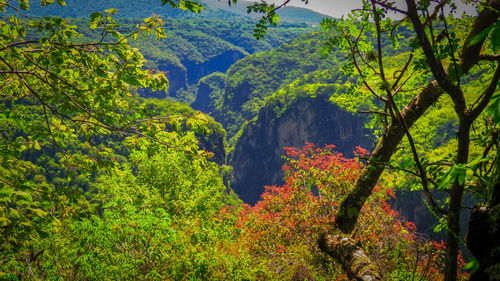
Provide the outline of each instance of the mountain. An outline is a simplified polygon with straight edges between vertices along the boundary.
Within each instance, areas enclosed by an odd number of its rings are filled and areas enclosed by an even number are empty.
[[[87,17],[94,12],[100,12],[112,8],[117,8],[117,17],[128,18],[144,18],[152,16],[154,14],[166,18],[172,18],[181,19],[192,18],[219,19],[228,20],[230,19],[257,18],[261,16],[255,13],[247,14],[247,7],[254,3],[250,1],[240,1],[230,6],[224,1],[203,0],[199,2],[206,7],[199,13],[172,8],[169,4],[161,5],[161,0],[139,0],[135,1],[117,0],[79,0],[77,1],[66,1],[67,6],[54,5],[42,6],[39,0],[30,2],[30,13],[36,15],[69,17],[67,18]],[[289,7],[283,7],[277,12],[282,21],[292,23],[300,23],[319,24],[323,18],[329,17],[305,8]]]
[[[191,103],[195,100],[196,86],[199,79],[214,72],[225,72],[233,64],[239,60],[251,54],[270,50],[302,34],[314,30],[306,23],[297,23],[309,17],[318,19],[323,16],[305,9],[287,8],[283,12],[292,15],[283,19],[295,23],[288,23],[282,22],[278,27],[269,27],[266,38],[257,41],[253,36],[256,19],[250,17],[242,10],[241,5],[249,5],[251,2],[240,3],[236,6],[216,5],[211,2],[205,2],[208,7],[198,14],[173,8],[168,5],[162,6],[159,0],[147,0],[133,1],[115,0],[111,1],[103,0],[89,1],[68,1],[66,6],[53,5],[43,6],[37,1],[32,1],[29,13],[33,15],[45,16],[49,15],[73,18],[88,18],[91,13],[98,12],[111,8],[116,8],[120,24],[130,27],[140,21],[135,19],[145,18],[154,14],[163,17],[165,23],[164,28],[168,37],[160,41],[152,40],[139,40],[138,45],[149,62],[146,67],[165,72],[170,83],[168,92],[154,93],[147,89],[138,91],[144,97],[150,97],[163,98],[167,95],[180,101]],[[85,30],[86,20],[75,20]],[[86,33],[91,37],[96,35],[87,28]]]
[[[147,68],[165,71],[170,83],[168,95],[182,101],[190,103],[195,100],[196,86],[199,79],[214,72],[225,72],[234,64],[241,59],[258,52],[268,51],[305,33],[310,32],[314,29],[304,24],[289,24],[269,29],[265,39],[257,40],[253,37],[254,22],[246,19],[232,21],[209,19],[166,19],[165,24],[165,30],[168,36],[160,41],[146,40],[140,42],[140,47],[149,62]],[[161,97],[161,95],[149,93],[143,95],[150,97]]]
[[[207,9],[198,14],[190,11],[184,11],[180,9],[175,9],[168,5],[161,5],[161,0],[138,0],[134,1],[120,0],[80,0],[76,1],[66,1],[67,6],[62,6],[55,4],[46,6],[42,6],[40,1],[30,1],[30,14],[46,16],[58,16],[68,18],[88,17],[92,12],[101,12],[107,9],[114,8],[118,10],[116,16],[124,18],[137,18],[139,19],[149,17],[154,14],[166,18],[220,18],[222,19],[241,18],[241,16],[236,14],[224,11],[220,9]]]
[[[216,110],[216,108],[220,102],[224,89],[225,85],[226,73],[215,72],[200,79],[198,86],[198,90],[197,94],[196,99],[191,105],[192,107],[205,113],[210,113]]]
[[[366,109],[370,107],[370,99],[365,99],[353,108],[350,104],[342,102],[343,96],[349,91],[345,85],[349,80],[344,76],[333,70],[315,71],[303,77],[284,87],[265,99],[264,106],[259,110],[258,115],[244,125],[233,140],[234,149],[230,156],[230,163],[233,168],[233,175],[231,186],[244,202],[254,204],[259,200],[265,185],[271,185],[282,184],[283,174],[281,170],[285,147],[301,147],[308,143],[312,143],[319,147],[326,145],[335,145],[335,150],[342,153],[348,157],[352,157],[357,145],[367,149],[373,148],[373,137],[370,130],[365,128],[368,118],[357,113],[357,109]]]
[[[285,6],[287,7],[280,8],[277,13],[282,21],[293,23],[300,23],[319,24],[322,20],[324,18],[329,16],[304,8],[295,7],[291,6]],[[252,13],[249,14],[247,11],[247,7],[255,3],[252,1],[244,1],[240,0],[235,4],[228,6],[226,1],[220,1],[200,0],[203,4],[212,9],[219,9],[228,12],[236,14],[242,16],[256,18],[260,17],[260,14]]]
[[[304,75],[318,70],[333,69],[338,69],[338,58],[334,55],[324,58],[321,52],[322,43],[326,39],[325,34],[317,33],[308,33],[267,52],[258,53],[248,56],[232,65],[227,72],[222,99],[213,111],[214,118],[222,124],[227,131],[230,138],[234,136],[244,122],[256,116],[266,97]]]

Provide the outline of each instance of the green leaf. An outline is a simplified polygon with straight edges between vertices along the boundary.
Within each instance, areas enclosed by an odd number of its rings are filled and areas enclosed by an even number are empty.
[[[34,148],[37,150],[41,150],[41,147],[39,143],[37,142],[39,141],[35,141],[34,144]]]
[[[111,8],[106,10],[105,11],[105,12],[112,15],[117,13],[119,11],[115,8]]]
[[[495,26],[491,25],[493,26],[490,26],[485,29],[472,38],[468,46],[470,46],[474,45],[478,43],[482,40],[485,39],[488,34],[493,28]]]
[[[102,18],[102,13],[98,12],[95,12],[90,15],[91,20],[89,24],[90,29],[92,30],[97,28],[99,22]]]
[[[187,0],[183,1],[180,1],[177,7],[183,10],[189,10],[195,13],[197,13],[201,12],[204,8],[202,5],[194,1]]]
[[[46,217],[48,214],[49,213],[45,211],[40,209],[31,209],[36,215],[42,218]]]
[[[22,200],[26,201],[31,202],[33,201],[32,197],[29,193],[22,191],[16,191],[14,194],[17,200]]]
[[[470,260],[462,269],[467,271],[473,274],[478,270],[480,265],[478,260],[473,256],[470,259]]]
[[[437,188],[440,190],[444,189],[445,188],[455,179],[456,175],[456,170],[455,166],[454,166],[450,168],[450,170],[445,173],[446,174],[442,176]]]
[[[21,9],[24,10],[29,10],[30,5],[29,4],[29,0],[19,0],[19,4]]]
[[[9,225],[10,221],[8,218],[4,217],[0,217],[0,227],[5,227]]]
[[[462,169],[458,170],[458,172],[457,179],[459,184],[462,185],[465,183],[466,171],[465,169]]]
[[[270,23],[273,25],[277,25],[278,21],[279,23],[280,17],[276,14],[274,14],[270,20]]]
[[[488,106],[487,111],[492,114],[493,118],[495,124],[500,124],[500,93],[495,95],[491,98],[491,104]],[[500,81],[498,84],[498,87],[500,87]]]

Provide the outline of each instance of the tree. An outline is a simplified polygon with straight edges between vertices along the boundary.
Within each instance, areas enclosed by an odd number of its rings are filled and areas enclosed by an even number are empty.
[[[123,145],[114,143],[130,135],[132,140],[154,152],[153,146],[146,142],[159,143],[171,148],[180,150],[197,157],[201,156],[197,143],[185,142],[175,132],[165,133],[166,127],[175,128],[182,118],[186,125],[203,130],[205,121],[195,116],[148,116],[141,113],[141,106],[134,102],[132,92],[137,88],[166,89],[168,82],[163,73],[155,73],[142,69],[145,61],[139,50],[128,44],[128,40],[135,40],[139,36],[154,36],[158,39],[164,36],[161,19],[155,16],[145,19],[131,30],[122,29],[113,18],[116,8],[90,15],[89,26],[98,36],[96,40],[84,36],[70,21],[57,17],[34,18],[24,13],[29,7],[29,1],[23,0],[15,4],[10,1],[0,1],[0,192],[0,278],[10,278],[4,275],[9,272],[19,276],[33,276],[34,265],[46,251],[48,244],[45,239],[72,222],[75,217],[86,216],[102,207],[88,199],[92,178],[124,160],[114,149],[123,149]],[[178,8],[199,11],[200,6],[192,1],[172,1],[162,1]],[[53,1],[41,1],[43,5],[53,4]],[[65,5],[65,1],[57,0],[58,5]]]
[[[460,217],[464,192],[493,194],[499,172],[494,163],[499,160],[493,150],[498,149],[499,97],[496,91],[500,77],[500,70],[498,49],[500,33],[499,22],[500,1],[472,2],[480,13],[467,19],[454,19],[449,11],[454,11],[454,5],[449,1],[422,1],[406,0],[406,10],[386,1],[363,1],[363,6],[344,19],[338,20],[325,19],[322,25],[324,29],[337,31],[327,43],[328,48],[339,47],[346,52],[347,65],[344,69],[348,75],[358,75],[361,89],[370,92],[380,101],[381,109],[377,113],[382,121],[382,129],[380,138],[366,165],[342,203],[336,216],[336,227],[326,232],[320,242],[324,250],[336,257],[345,255],[349,248],[343,248],[338,242],[351,239],[349,235],[355,228],[360,211],[368,199],[395,151],[405,138],[414,162],[409,172],[418,177],[431,211],[445,217],[447,231],[445,281],[457,280],[457,260],[459,248]],[[457,140],[454,150],[454,157],[434,163],[427,162],[422,151],[418,152],[410,129],[426,111],[444,95],[448,96],[458,119]],[[471,128],[478,125],[478,120],[488,106],[494,115],[486,148],[477,158],[471,160]],[[390,69],[386,54],[392,48],[397,48],[402,38],[409,35],[412,39],[402,64]],[[485,87],[474,92],[467,92],[464,81],[477,77],[477,70],[480,66],[495,70],[489,74]],[[272,19],[277,9],[289,3],[287,0],[276,6],[260,3],[266,19]],[[431,188],[445,190],[449,195],[449,203],[441,204],[431,194]],[[364,275],[371,276],[372,280],[380,280],[380,273],[369,270],[351,273],[359,280],[364,280]],[[396,12],[404,17],[395,22],[386,16],[388,12]],[[488,173],[480,175],[479,169],[486,164]],[[352,256],[345,263],[346,268],[356,256]]]
[[[323,149],[307,143],[302,149],[286,148],[286,158],[283,167],[285,184],[281,186],[267,186],[261,200],[252,207],[248,206],[241,212],[238,222],[242,231],[239,240],[259,264],[263,264],[271,270],[271,279],[316,279],[347,280],[346,272],[340,269],[339,263],[328,264],[324,254],[315,242],[321,234],[333,225],[340,200],[359,175],[363,166],[359,159],[347,159],[340,153],[334,152],[334,145],[326,145]],[[337,243],[350,249],[340,260],[345,260],[354,255],[360,255],[356,262],[351,264],[348,271],[352,272],[367,267],[361,263],[371,258],[377,259],[372,265],[384,272],[384,280],[443,280],[443,273],[439,270],[444,264],[444,245],[418,236],[414,222],[400,221],[398,213],[385,201],[389,198],[396,198],[392,189],[378,185],[367,203],[363,206],[354,239],[361,242],[363,246],[348,240]],[[366,150],[358,148],[355,154],[361,156],[368,154]],[[461,272],[458,280],[466,280],[469,274]]]

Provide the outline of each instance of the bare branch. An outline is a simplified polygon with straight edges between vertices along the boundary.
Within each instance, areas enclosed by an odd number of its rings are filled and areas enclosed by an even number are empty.
[[[31,40],[27,41],[22,41],[16,42],[9,44],[8,44],[4,47],[0,49],[0,51],[3,51],[9,48],[11,48],[16,46],[30,44],[39,43],[39,41],[37,40]]]
[[[410,64],[414,56],[414,50],[412,50],[405,64],[401,70],[400,69],[399,74],[398,76],[391,87],[392,90],[394,90],[397,85],[404,75]]]
[[[368,111],[357,111],[360,113],[378,114],[386,116],[390,116],[391,115],[385,112],[379,111],[370,110]]]
[[[455,104],[461,103],[458,101],[463,95],[460,88],[453,84],[449,78],[441,62],[436,57],[433,50],[428,38],[425,32],[424,27],[417,12],[416,4],[414,0],[406,0],[408,7],[408,15],[413,25],[422,49],[433,74],[435,79],[442,89],[446,91],[454,100]],[[463,101],[463,107],[465,107],[465,101]]]
[[[473,107],[470,112],[470,116],[471,120],[475,120],[480,114],[488,104],[493,94],[494,93],[500,78],[500,62],[488,86],[483,92],[476,102],[474,104],[478,103],[477,104],[477,106]]]
[[[483,54],[485,55],[480,55],[478,59],[480,60],[491,61],[500,61],[500,54]]]
[[[377,4],[389,10],[406,15],[407,13],[408,12],[397,8],[392,5],[394,3],[392,3],[388,1],[375,1],[376,3]]]

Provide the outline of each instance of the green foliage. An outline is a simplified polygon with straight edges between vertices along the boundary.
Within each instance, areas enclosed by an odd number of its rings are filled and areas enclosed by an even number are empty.
[[[216,71],[225,72],[230,65],[240,58],[252,53],[271,49],[293,38],[306,31],[313,30],[304,24],[289,24],[269,29],[267,38],[257,41],[251,33],[255,23],[248,19],[240,19],[236,22],[229,21],[227,17],[220,16],[220,19],[213,19],[214,15],[192,19],[188,17],[174,19],[170,18],[165,20],[163,27],[167,37],[161,40],[152,40],[146,36],[131,35],[132,39],[139,41],[130,44],[140,48],[148,62],[144,65],[147,69],[164,72],[171,82],[168,92],[168,95],[180,101],[191,103],[194,99],[195,91],[192,86],[196,84],[201,77]],[[157,9],[157,1],[148,0],[144,2],[136,3],[117,1],[108,1],[97,6],[111,9],[119,19],[116,20],[123,30],[133,31],[141,21],[133,18],[150,16],[151,13],[162,15],[171,16],[169,11],[174,11],[179,9]],[[47,9],[40,7],[31,9],[31,13],[45,15],[47,11],[51,14],[74,17],[88,16],[85,12],[88,7],[88,14],[92,14],[91,29],[95,28],[97,21],[102,18],[101,13],[82,4],[70,3],[70,7],[63,9],[56,6]],[[88,29],[86,20],[79,18],[71,21],[78,26],[79,31],[91,40],[99,41],[99,34]],[[164,97],[165,91],[140,90],[140,95],[146,97]],[[36,33],[30,37],[39,37]],[[136,10],[137,6],[142,9]]]
[[[109,169],[107,173],[102,174],[91,184],[92,195],[87,202],[98,208],[87,211],[89,215],[64,219],[50,231],[50,235],[33,239],[35,254],[26,260],[16,256],[3,266],[2,271],[15,272],[21,277],[32,276],[45,279],[64,278],[102,280],[131,279],[149,280],[154,279],[253,279],[255,269],[250,269],[249,260],[225,251],[226,246],[234,242],[235,237],[229,232],[231,216],[225,216],[226,223],[220,223],[218,215],[222,209],[225,189],[217,164],[208,161],[204,152],[196,153],[197,142],[193,133],[179,134],[173,132],[164,134],[164,140],[191,148],[186,151],[170,148],[152,143],[143,138],[130,137],[125,141],[126,145],[135,147],[128,161]],[[28,253],[32,250],[24,245],[20,249]],[[25,264],[31,265],[29,271]],[[73,205],[64,205],[69,209]]]
[[[260,53],[249,56],[232,65],[227,74],[223,103],[213,114],[216,120],[222,123],[231,138],[234,135],[245,120],[252,119],[257,113],[265,98],[280,88],[302,77],[306,74],[319,70],[331,69],[334,73],[338,64],[336,57],[323,58],[320,49],[321,44],[326,36],[318,34],[306,34],[267,53]]]
[[[326,259],[314,243],[322,232],[333,227],[334,216],[340,203],[359,174],[363,165],[356,159],[347,159],[332,150],[334,146],[327,145],[323,149],[307,143],[303,149],[286,148],[287,154],[283,168],[285,175],[285,184],[278,186],[267,186],[261,200],[252,207],[248,206],[241,211],[239,224],[242,228],[240,239],[255,257],[257,263],[262,263],[273,270],[271,278],[276,280],[289,279],[296,275],[300,267],[309,279],[349,280],[340,264]],[[386,200],[394,196],[392,188],[377,187],[375,192],[363,209],[354,236],[385,274],[385,280],[442,280],[443,275],[440,271],[444,261],[444,253],[443,244],[417,237],[415,223],[398,220],[399,213],[393,210]],[[363,156],[367,154],[366,150],[358,148],[356,155]],[[460,271],[459,280],[467,280],[468,274]]]
[[[482,197],[485,204],[490,196],[492,183],[497,177],[493,169],[498,148],[498,129],[495,123],[484,111],[487,106],[497,102],[492,97],[498,84],[498,63],[494,63],[498,44],[498,21],[493,14],[494,22],[484,23],[482,31],[477,29],[479,23],[490,16],[486,11],[495,10],[496,3],[478,4],[476,8],[485,10],[477,17],[456,19],[443,8],[438,9],[430,7],[431,1],[407,1],[407,12],[400,10],[386,1],[363,1],[363,7],[354,11],[345,18],[339,20],[325,19],[321,25],[326,32],[336,31],[326,45],[325,52],[329,53],[335,47],[340,47],[345,55],[347,62],[342,69],[347,75],[359,74],[359,88],[370,93],[380,101],[378,110],[372,112],[379,115],[381,133],[388,138],[381,137],[374,154],[376,162],[381,157],[385,166],[397,170],[393,183],[399,187],[409,183],[413,189],[423,189],[431,212],[439,218],[441,228],[445,225],[448,232],[447,246],[449,247],[445,271],[445,280],[455,280],[457,275],[457,261],[461,226],[464,222],[460,220],[465,196]],[[356,222],[349,213],[354,209],[358,214],[365,201],[356,198],[356,194],[371,193],[371,187],[366,189],[366,182],[360,181],[354,186],[353,197],[341,209],[339,220],[346,222],[343,231],[351,232]],[[389,10],[404,14],[407,18],[395,24],[386,15]],[[393,60],[387,51],[402,48],[403,60]],[[426,98],[432,98],[434,103],[439,102],[438,106],[430,109],[425,116],[421,117],[431,103],[422,102]],[[437,200],[435,194],[444,189],[448,193],[443,195],[444,200]],[[439,3],[448,8],[453,12],[456,8],[452,2]],[[374,184],[379,175],[367,176]],[[404,34],[412,31],[416,34],[405,38]],[[456,134],[458,140],[449,140],[451,134]],[[402,148],[392,157],[397,145]],[[444,128],[444,134],[436,128]],[[440,89],[432,89],[435,84]],[[482,148],[475,143],[483,143]],[[383,150],[390,147],[393,151]],[[438,160],[431,162],[430,157]],[[447,96],[438,101],[438,97]],[[444,120],[438,120],[440,114]],[[404,135],[407,141],[401,141]],[[419,112],[418,105],[423,109]]]
[[[195,135],[218,135],[221,143],[212,143],[224,149],[224,130],[210,118],[186,106],[162,101],[142,101],[131,93],[137,88],[166,89],[168,84],[164,75],[143,69],[145,59],[137,49],[129,45],[128,41],[144,36],[164,37],[161,20],[156,17],[147,18],[130,29],[122,29],[112,16],[117,10],[110,9],[102,13],[92,13],[88,29],[80,29],[69,21],[54,16],[21,21],[14,16],[1,20],[0,59],[2,97],[0,120],[0,220],[1,228],[0,279],[52,279],[57,278],[102,279],[131,276],[141,272],[135,265],[156,260],[157,256],[136,256],[127,250],[114,255],[117,245],[139,247],[131,250],[140,252],[145,244],[151,243],[150,251],[156,255],[161,247],[163,258],[168,256],[163,244],[174,239],[173,225],[178,226],[179,211],[194,218],[191,223],[202,228],[195,220],[202,221],[215,213],[220,206],[225,188],[217,166],[205,159],[213,154],[199,150]],[[153,202],[164,209],[144,209],[144,205],[125,205],[125,198],[146,204]],[[140,168],[159,172],[168,167],[171,173],[143,175],[133,174]],[[150,194],[147,190],[156,178],[158,184],[172,184],[160,191],[158,186]],[[85,35],[91,29],[102,35],[94,41]],[[107,188],[105,183],[114,180],[123,184]],[[165,208],[167,200],[186,202],[182,206],[172,203]],[[156,278],[160,271],[149,271],[147,278]],[[168,165],[158,159],[161,151],[168,161]],[[119,188],[126,188],[139,194],[127,194]],[[145,235],[153,235],[158,240],[146,240]],[[135,230],[130,228],[130,222],[141,226]],[[123,209],[107,206],[112,203],[119,204]],[[126,185],[127,180],[138,184],[131,187]],[[175,131],[192,131],[185,135]],[[186,167],[192,167],[191,173],[186,173]],[[154,231],[158,225],[162,226],[162,230]],[[116,267],[126,260],[123,268]]]
[[[273,4],[257,3],[248,9],[265,14],[253,31],[251,22],[200,20],[167,21],[168,27],[157,15],[143,20],[114,20],[118,10],[111,7],[103,12],[92,11],[89,22],[52,17],[19,20],[8,1],[0,1],[0,9],[7,12],[0,22],[0,279],[149,280],[244,280],[292,278],[298,272],[317,278],[344,278],[338,265],[333,265],[318,252],[314,241],[333,221],[338,205],[360,172],[362,164],[330,151],[307,147],[300,151],[291,149],[285,168],[286,184],[269,188],[256,206],[239,210],[240,203],[226,186],[232,168],[216,164],[224,162],[225,130],[211,118],[184,105],[165,101],[139,99],[133,93],[145,88],[165,92],[168,83],[163,72],[171,67],[181,70],[202,64],[210,65],[227,52],[244,56],[270,48],[308,29],[303,24],[290,31],[277,28],[268,30],[267,24],[275,25],[279,19]],[[378,74],[368,63],[380,60],[375,53],[373,36],[375,29],[366,11],[360,10],[358,22],[352,17],[344,21],[324,20],[325,29],[338,28],[348,33],[305,35],[268,53],[255,54],[235,64],[226,74],[215,73],[200,80],[209,88],[210,106],[233,134],[244,121],[255,117],[261,107],[269,107],[277,117],[291,104],[304,97],[325,97],[349,111],[381,109],[367,88],[371,80],[376,92],[391,90],[391,84],[383,80],[374,80]],[[415,278],[434,280],[441,278],[442,244],[416,240],[415,225],[398,220],[398,216],[384,200],[393,192],[387,188],[378,191],[365,208],[355,236],[378,262],[389,280]],[[442,100],[418,125],[417,146],[421,151],[446,142],[440,149],[421,156],[424,167],[440,189],[447,189],[455,181],[471,192],[491,198],[494,155],[499,153],[494,133],[499,131],[495,108],[498,98],[493,96],[494,123],[485,116],[486,125],[478,127],[469,163],[445,164],[455,144],[451,138],[456,121]],[[397,77],[398,63],[412,45],[402,34],[411,30],[403,24],[397,33],[384,37],[384,45],[403,51],[383,60],[388,76]],[[337,52],[337,47],[351,50],[356,37],[357,51],[367,63],[359,70],[352,59],[342,68],[335,57],[324,58],[320,49],[326,39],[326,52]],[[431,77],[422,52],[416,51],[412,66],[418,75],[402,76],[408,88],[420,85]],[[466,77],[455,68],[455,82],[463,81],[471,99],[477,97],[473,88],[492,76],[488,71],[474,70],[473,76]],[[199,2],[188,0],[162,0],[161,4],[196,13],[204,11]],[[459,35],[449,33],[455,45],[438,43],[435,52],[441,60],[453,55]],[[489,37],[492,50],[497,50],[498,23],[472,40],[477,42]],[[413,88],[394,97],[396,106],[402,107],[416,93]],[[415,168],[403,152],[393,163],[407,169]],[[189,85],[205,74],[185,75],[184,93],[192,91]],[[22,11],[34,8],[28,0],[18,1]],[[250,41],[252,32],[261,39],[268,32],[270,40]],[[381,25],[386,32],[394,23],[386,18]],[[438,169],[424,158],[438,157]],[[42,6],[55,4],[54,0],[41,0]],[[139,7],[149,1],[136,1],[132,6]],[[137,47],[144,48],[148,63]]]

